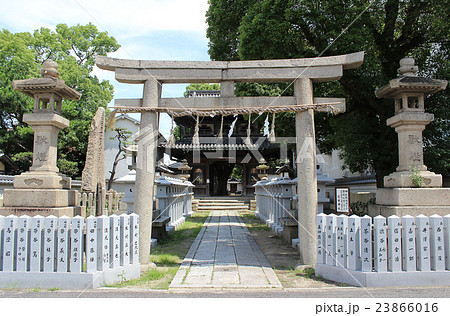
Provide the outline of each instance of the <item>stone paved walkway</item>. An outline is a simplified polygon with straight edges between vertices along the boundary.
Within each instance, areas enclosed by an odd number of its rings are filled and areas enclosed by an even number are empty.
[[[236,211],[212,211],[203,226],[182,263],[169,288],[202,288],[206,287],[229,288],[282,287],[275,273],[249,232],[247,228]]]

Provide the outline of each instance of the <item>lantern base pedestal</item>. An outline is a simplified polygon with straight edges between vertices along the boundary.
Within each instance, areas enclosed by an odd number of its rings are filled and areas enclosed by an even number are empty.
[[[75,190],[55,189],[4,189],[4,206],[15,207],[38,207],[49,208],[60,207],[75,206],[79,205],[79,192]]]
[[[369,205],[369,215],[372,217],[379,215],[386,217],[393,215],[401,217],[406,215],[415,216],[422,214],[426,216],[430,216],[436,214],[442,216],[450,214],[450,188],[378,188],[376,192],[376,205]]]
[[[0,215],[3,216],[13,215],[18,216],[26,215],[31,217],[39,215],[46,217],[52,215],[58,217],[66,216],[73,217],[78,215],[86,218],[86,206],[69,206],[67,207],[56,207],[52,208],[38,207],[0,207]]]
[[[411,171],[398,171],[384,177],[384,184],[385,188],[413,188],[416,186],[412,183],[411,176]],[[418,171],[423,178],[423,183],[421,188],[437,188],[442,187],[442,176],[429,171]]]
[[[52,172],[28,171],[30,172],[25,172],[19,175],[14,176],[14,189],[71,189],[71,178],[64,175]]]

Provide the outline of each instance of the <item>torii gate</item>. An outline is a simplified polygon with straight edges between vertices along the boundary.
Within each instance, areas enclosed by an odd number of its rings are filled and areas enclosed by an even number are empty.
[[[146,151],[147,155],[137,155],[144,167],[136,169],[135,198],[135,212],[140,215],[141,230],[139,259],[143,268],[150,263],[150,251],[154,177],[156,158],[158,123],[158,112],[173,112],[182,111],[191,113],[196,110],[211,109],[235,111],[237,109],[250,107],[260,112],[267,112],[270,108],[287,106],[287,111],[295,111],[297,146],[297,165],[298,180],[300,260],[304,264],[315,264],[316,258],[315,221],[318,204],[315,148],[314,109],[325,110],[319,106],[313,107],[314,104],[335,104],[334,110],[345,111],[345,98],[313,98],[313,82],[323,82],[339,80],[343,74],[343,70],[359,67],[363,63],[364,52],[336,56],[296,59],[249,61],[156,61],[116,59],[100,56],[96,57],[96,64],[100,69],[115,71],[115,79],[122,83],[143,84],[143,99],[115,99],[115,105],[121,107],[134,107],[127,112],[142,112],[138,145],[138,152]],[[234,97],[234,82],[288,82],[294,84],[294,96],[266,97]],[[161,98],[161,85],[171,83],[220,83],[220,97],[186,98]],[[312,150],[298,155],[306,140]],[[142,139],[153,140],[149,142]]]

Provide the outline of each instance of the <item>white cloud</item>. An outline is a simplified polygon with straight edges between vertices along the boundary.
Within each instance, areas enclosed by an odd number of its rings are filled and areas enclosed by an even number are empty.
[[[38,0],[27,0],[19,1],[1,0],[0,24],[12,26],[13,30],[25,30],[29,31],[44,26],[53,28],[57,23],[65,23],[71,25],[92,22],[102,30],[106,29],[111,35],[119,37],[138,36],[157,30],[178,30],[198,32],[204,32],[206,25],[205,13],[208,7],[207,0],[125,0]]]

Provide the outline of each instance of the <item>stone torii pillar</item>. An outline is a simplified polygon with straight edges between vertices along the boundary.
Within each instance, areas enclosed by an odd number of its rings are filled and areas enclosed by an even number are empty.
[[[298,186],[298,223],[299,221],[298,230],[300,257],[301,264],[311,265],[316,263],[316,243],[315,234],[316,228],[315,221],[318,205],[317,186],[316,161],[315,133],[314,126],[314,110],[308,108],[308,110],[296,112],[295,117],[296,126],[297,158],[296,164],[297,168]],[[300,78],[294,81],[294,94],[297,104],[313,104],[313,84],[311,79],[307,78]]]
[[[152,112],[142,112],[141,117],[140,128],[138,136],[136,140],[138,149],[136,172],[134,212],[140,216],[140,232],[139,243],[140,247],[139,258],[142,270],[148,269],[150,265],[151,237],[152,222],[155,168],[156,166],[158,134],[158,113]],[[144,82],[142,107],[150,107],[158,106],[161,96],[161,85],[156,79],[149,79]]]

